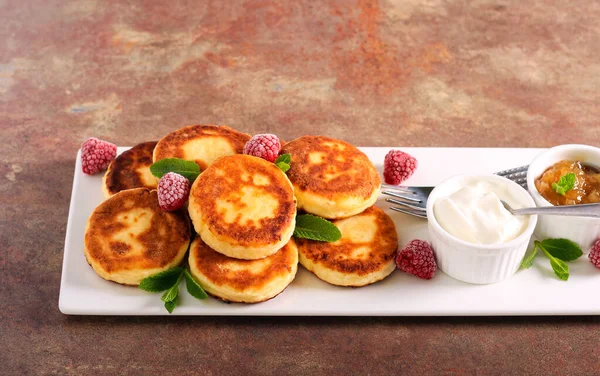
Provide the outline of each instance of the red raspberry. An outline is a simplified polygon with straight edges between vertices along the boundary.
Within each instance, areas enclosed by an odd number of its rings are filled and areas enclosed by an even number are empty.
[[[593,265],[597,267],[598,268],[600,268],[600,239],[599,239],[595,241],[595,242],[592,246],[591,250],[588,256]]]
[[[259,134],[254,136],[245,144],[243,154],[250,155],[264,159],[270,162],[275,162],[278,156],[279,152],[281,148],[281,144],[277,136],[272,134]]]
[[[163,210],[172,211],[179,209],[183,207],[188,198],[190,189],[190,183],[188,179],[181,175],[173,172],[169,172],[161,177],[158,184],[158,199],[159,205]]]
[[[396,185],[400,184],[411,176],[417,168],[418,164],[417,160],[415,158],[408,154],[399,150],[391,150],[386,156],[384,162],[384,179],[387,184]]]
[[[437,266],[435,259],[433,250],[429,244],[423,240],[415,239],[408,243],[403,249],[398,252],[396,259],[396,264],[399,269],[403,271],[423,279],[430,279],[434,277]]]
[[[116,156],[117,148],[114,144],[93,137],[90,138],[82,144],[81,149],[82,169],[85,174],[93,175],[107,168],[109,164]]]

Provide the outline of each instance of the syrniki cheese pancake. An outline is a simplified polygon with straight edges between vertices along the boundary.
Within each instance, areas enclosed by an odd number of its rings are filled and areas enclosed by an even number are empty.
[[[147,142],[141,143],[122,153],[115,158],[110,164],[103,178],[103,192],[106,198],[126,189],[139,188],[146,188],[155,189],[157,186],[157,179],[150,171],[150,167],[153,162],[153,151],[157,143],[156,141]]]
[[[393,220],[381,209],[374,206],[359,214],[348,218],[333,221],[343,235],[339,241],[333,243],[321,242],[304,239],[296,239],[299,251],[299,258],[302,265],[321,279],[331,284],[343,286],[364,286],[381,280],[388,276],[395,268],[395,262],[394,258],[398,245],[398,238]]]
[[[155,162],[162,159],[169,158],[178,158],[193,161],[195,161],[203,171],[219,157],[242,153],[245,144],[250,138],[249,134],[242,133],[226,126],[208,125],[195,125],[182,128],[168,134],[159,141],[154,150],[154,154],[153,158]]]
[[[349,143],[322,136],[303,136],[286,144],[281,150],[281,154],[291,154],[291,167],[287,174],[294,187],[294,192],[297,200],[298,208],[310,213],[331,219],[348,217],[359,213],[374,204],[378,196],[381,183],[379,175],[372,163],[365,154]]]
[[[181,210],[171,212],[163,211],[158,204],[157,191],[144,188],[136,188],[122,191],[110,197],[96,208],[88,220],[84,240],[84,253],[87,260],[97,274],[104,279],[127,285],[138,285],[142,279],[180,264],[189,246],[191,232],[189,220],[186,213]]]
[[[258,259],[274,254],[288,242],[293,233],[295,225],[296,205],[291,184],[284,173],[272,163],[256,157],[245,155],[235,155],[220,158],[216,161],[197,178],[191,188],[188,204],[188,211],[196,231],[207,244],[216,251],[230,257],[241,259]]]
[[[241,260],[228,257],[213,250],[197,236],[191,244],[189,258],[190,271],[208,294],[229,302],[257,303],[273,298],[284,290],[294,279],[297,271],[298,257],[297,247],[292,239],[273,255],[257,260]]]

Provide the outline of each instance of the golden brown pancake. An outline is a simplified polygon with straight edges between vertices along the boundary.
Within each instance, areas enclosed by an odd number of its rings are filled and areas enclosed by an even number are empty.
[[[374,206],[361,213],[352,217],[333,221],[342,233],[342,237],[339,241],[331,243],[314,241],[305,239],[296,239],[299,251],[300,263],[319,278],[331,284],[345,286],[362,286],[376,282],[385,278],[395,269],[395,262],[394,258],[398,245],[398,238],[393,220],[381,209]]]
[[[141,143],[122,153],[111,162],[104,176],[103,183],[103,190],[105,197],[109,197],[122,190],[137,188],[146,188],[155,189],[157,186],[157,179],[152,174],[149,169],[153,162],[153,150],[157,143],[156,141],[147,142]]]
[[[281,150],[281,154],[291,154],[291,167],[287,174],[294,187],[294,191],[298,204],[298,208],[310,213],[331,219],[348,217],[359,213],[374,204],[378,196],[381,183],[381,179],[373,164],[366,155],[352,145],[346,142],[322,136],[303,136],[286,144]]]
[[[272,163],[256,157],[245,155],[234,155],[220,158],[216,161],[197,178],[191,188],[188,204],[188,210],[196,231],[211,248],[227,256],[242,259],[258,259],[274,254],[288,242],[292,235],[295,227],[296,204],[291,184],[284,173]]]
[[[283,291],[293,280],[297,272],[298,256],[297,248],[292,238],[282,249],[272,255],[258,260],[242,260],[231,258],[213,250],[197,236],[191,244],[189,259],[190,271],[207,293],[223,300],[233,302],[256,303],[271,299]]]
[[[182,210],[167,212],[159,208],[156,189],[136,188],[122,191],[110,197],[96,208],[88,220],[84,240],[84,251],[87,261],[102,278],[126,285],[138,285],[141,280],[151,275],[171,268],[180,264],[188,248],[191,232],[189,220],[186,213]]]
[[[154,151],[154,162],[167,158],[177,158],[194,161],[204,170],[218,158],[224,156],[242,153],[245,143],[250,139],[249,135],[237,131],[226,126],[208,125],[195,125],[182,128],[168,134],[159,141]]]

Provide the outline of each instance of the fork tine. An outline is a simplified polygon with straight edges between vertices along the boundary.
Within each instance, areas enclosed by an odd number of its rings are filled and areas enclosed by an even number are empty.
[[[421,218],[427,218],[426,213],[424,212],[418,212],[407,209],[405,209],[398,207],[394,206],[390,206],[389,208],[394,211],[400,212],[406,214],[414,216]]]
[[[406,186],[399,186],[387,184],[382,184],[382,188],[393,191],[406,193],[409,194],[415,195],[419,194],[412,188],[414,187]]]
[[[497,172],[495,174],[503,177],[513,181],[520,185],[523,188],[527,190],[528,186],[527,185],[527,172],[529,165],[518,167]]]
[[[382,191],[383,194],[388,195],[393,197],[402,199],[413,202],[420,202],[423,201],[418,198],[412,197],[408,197],[402,194],[390,191]]]
[[[386,198],[385,201],[391,203],[412,209],[420,211],[424,211],[426,210],[425,208],[421,206],[417,206],[407,202],[399,201],[400,200]]]
[[[526,170],[525,172],[519,173],[510,174],[502,176],[503,177],[513,181],[522,180],[526,181],[527,177],[526,176]]]
[[[529,166],[525,165],[526,166],[522,166],[514,168],[504,170],[494,173],[497,175],[507,177],[505,176],[514,175],[519,175],[526,174],[527,170]]]

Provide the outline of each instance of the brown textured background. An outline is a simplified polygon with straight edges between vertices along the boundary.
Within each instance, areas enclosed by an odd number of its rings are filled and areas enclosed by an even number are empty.
[[[117,318],[62,316],[57,307],[65,230],[76,149],[84,139],[92,135],[124,146],[156,138],[183,125],[203,122],[229,125],[249,133],[274,132],[287,140],[306,133],[326,134],[365,146],[499,146],[544,147],[567,142],[600,144],[600,3],[592,1],[530,0],[386,0],[204,1],[0,0],[0,288],[0,375],[171,374],[373,374],[400,373],[464,375],[529,374],[540,375],[600,375],[599,317],[535,318]]]

